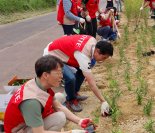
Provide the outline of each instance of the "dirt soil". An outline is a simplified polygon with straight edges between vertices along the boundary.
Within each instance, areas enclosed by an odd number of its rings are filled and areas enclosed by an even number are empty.
[[[119,50],[118,48],[120,44],[121,46],[122,41],[120,40],[114,43],[114,56],[103,63],[98,64],[93,68],[93,72],[98,86],[105,96],[109,91],[108,83],[109,84],[108,78],[107,65],[107,64],[111,64],[112,66],[112,72],[119,83],[119,86],[122,93],[117,102],[119,108],[121,113],[120,114],[117,119],[117,123],[113,124],[112,122],[112,118],[110,117],[102,117],[100,114],[100,104],[98,99],[97,99],[89,88],[87,82],[83,83],[81,94],[87,95],[90,97],[85,101],[81,102],[82,108],[83,106],[83,111],[79,113],[74,113],[77,115],[84,118],[87,117],[91,118],[96,121],[98,127],[96,131],[96,133],[112,133],[113,128],[114,129],[118,129],[123,133],[147,133],[145,129],[144,130],[144,125],[151,117],[154,121],[155,119],[155,107],[153,103],[153,108],[150,117],[145,116],[143,112],[143,108],[149,98],[152,97],[154,101],[155,97],[155,55],[148,57],[143,58],[141,62],[145,62],[147,59],[147,63],[144,63],[143,66],[142,77],[144,78],[148,85],[148,93],[147,95],[142,102],[142,106],[137,104],[136,95],[135,91],[138,85],[138,82],[135,75],[137,66],[136,46],[134,42],[129,45],[125,52],[125,55],[129,61],[131,65],[131,78],[132,90],[130,91],[128,90],[126,85],[124,81],[124,77],[123,74],[125,71],[125,63],[122,65],[118,66],[119,62]],[[74,123],[68,122],[68,123],[65,128],[65,130],[69,129],[79,129],[80,127]],[[123,27],[127,22],[125,17],[122,13],[121,18],[121,23],[120,30],[122,36],[123,34]],[[149,20],[151,25],[155,22]],[[134,27],[129,27],[129,31],[130,29],[132,31]],[[130,38],[131,41],[134,38]]]

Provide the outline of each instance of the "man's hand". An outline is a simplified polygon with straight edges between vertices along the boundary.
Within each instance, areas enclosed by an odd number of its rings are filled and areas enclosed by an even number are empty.
[[[101,15],[100,13],[101,19],[106,20],[107,18],[106,19],[106,14],[105,13],[101,13]]]
[[[88,132],[84,130],[80,130],[76,129],[75,130],[71,130],[71,133],[88,133]]]
[[[91,20],[91,18],[88,14],[86,17],[87,22],[90,22]]]
[[[140,7],[140,11],[141,11],[145,8],[142,7]]]
[[[106,116],[110,114],[110,108],[108,103],[106,102],[108,101],[104,101],[101,106],[101,112],[102,116]]]
[[[85,23],[85,19],[81,18],[80,19],[80,23]]]
[[[85,119],[81,119],[78,124],[83,128],[86,128],[91,121],[92,123],[92,120],[88,118],[83,118]]]

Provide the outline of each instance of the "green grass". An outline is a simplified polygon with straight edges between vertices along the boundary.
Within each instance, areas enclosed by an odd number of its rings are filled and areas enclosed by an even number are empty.
[[[50,8],[34,11],[29,11],[25,12],[21,13],[23,12],[14,13],[6,15],[7,14],[3,15],[0,15],[0,24],[4,24],[13,22],[24,19],[34,17],[32,16],[36,16],[51,12],[55,10],[55,7],[51,8]]]
[[[0,0],[0,14],[2,15],[6,15],[19,12],[31,11],[44,9],[54,6],[56,4],[56,0],[50,0],[52,1],[46,0]]]

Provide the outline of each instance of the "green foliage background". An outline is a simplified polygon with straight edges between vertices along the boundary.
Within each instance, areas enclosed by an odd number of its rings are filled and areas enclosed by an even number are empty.
[[[23,12],[33,10],[38,10],[53,7],[51,6],[55,6],[56,2],[56,0],[0,0],[0,14],[6,15],[4,14],[9,14],[17,12]]]

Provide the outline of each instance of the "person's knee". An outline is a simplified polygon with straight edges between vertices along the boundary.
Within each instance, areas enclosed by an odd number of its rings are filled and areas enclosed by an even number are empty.
[[[101,27],[97,29],[97,34],[101,36],[102,36],[102,28]]]
[[[64,112],[57,112],[58,120],[59,127],[62,127],[60,128],[64,127],[64,126],[66,123],[66,116]]]
[[[63,93],[57,92],[59,93],[55,93],[55,97],[57,101],[58,100],[62,105],[66,100],[66,97]]]
[[[64,113],[65,112],[56,112],[50,115],[45,118],[44,119],[44,126],[45,130],[52,131],[61,131],[61,130],[64,126],[66,122],[66,117]]]
[[[111,27],[109,26],[107,26],[105,27],[107,31],[111,29]]]

